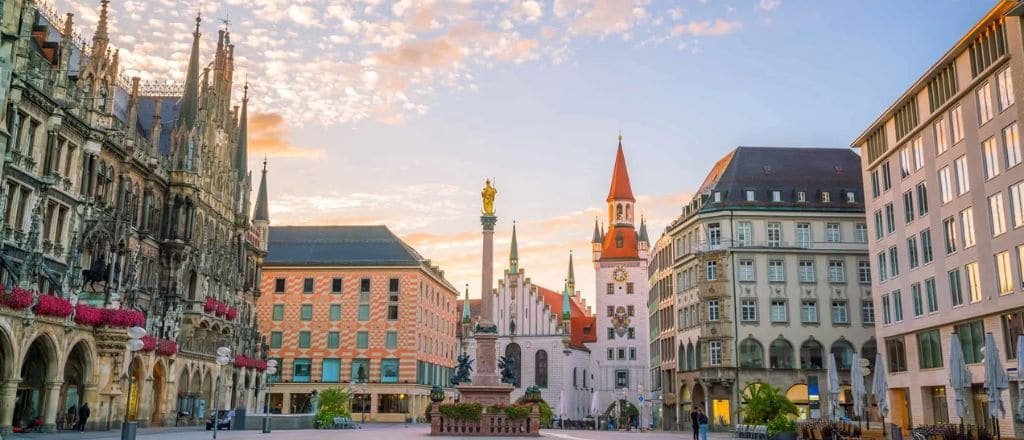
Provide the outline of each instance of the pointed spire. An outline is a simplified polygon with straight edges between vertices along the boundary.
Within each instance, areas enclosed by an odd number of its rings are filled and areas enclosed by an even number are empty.
[[[622,147],[622,137],[620,133],[619,138],[619,143],[616,156],[610,188],[607,200],[609,203],[613,200],[622,200],[635,201],[633,193],[631,189],[630,181]]]
[[[195,28],[184,88],[184,92],[181,101],[180,112],[177,127],[183,127],[189,132],[198,123],[199,103],[200,71],[199,52],[201,34],[199,29],[201,21],[201,16],[197,13]]]
[[[644,242],[649,244],[649,239],[645,219],[642,215],[638,239],[640,242]]]
[[[510,267],[509,271],[513,274],[518,273],[518,253],[517,238],[515,221],[513,221],[513,228],[511,242],[510,257]]]
[[[267,162],[265,158],[263,165],[262,176],[259,186],[257,199],[253,216],[253,221],[258,221],[269,222],[269,218],[267,196],[267,184],[266,180],[267,172]]]
[[[599,229],[597,216],[595,216],[594,230],[593,234],[592,243],[601,243],[603,239],[602,235]]]
[[[567,279],[565,282],[565,288],[563,289],[562,302],[562,314],[561,318],[563,321],[567,321],[571,319],[570,302],[570,298],[572,294],[569,287],[569,282]],[[564,332],[569,334],[568,326],[564,326]]]
[[[99,19],[97,23],[97,27],[93,37],[94,41],[100,39],[104,41],[108,41],[108,8],[109,0],[101,0],[101,10],[99,15]]]
[[[246,83],[243,88],[243,95],[241,111],[239,121],[238,138],[235,162],[238,178],[240,181],[244,180],[247,174],[247,107],[248,97],[247,99],[248,84]]]
[[[570,249],[569,258],[569,265],[568,272],[567,285],[570,295],[575,293],[575,279],[574,274],[573,255]]]
[[[463,323],[469,323],[471,319],[468,283],[467,282],[465,290],[465,294],[463,303],[462,318]]]

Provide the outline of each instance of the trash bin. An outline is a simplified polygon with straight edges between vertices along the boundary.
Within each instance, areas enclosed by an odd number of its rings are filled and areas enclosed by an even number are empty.
[[[237,407],[234,416],[231,423],[231,430],[246,430],[246,407]]]

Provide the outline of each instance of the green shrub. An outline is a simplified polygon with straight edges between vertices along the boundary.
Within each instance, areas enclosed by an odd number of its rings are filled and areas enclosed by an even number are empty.
[[[542,426],[550,426],[552,422],[553,416],[553,409],[543,400],[538,403],[539,407],[540,418],[540,422]]]
[[[483,411],[483,407],[478,403],[457,403],[455,404],[451,404],[441,405],[439,408],[440,413],[447,418],[460,420],[479,421]]]
[[[796,406],[783,394],[779,388],[775,388],[768,384],[756,384],[748,387],[750,395],[741,411],[743,415],[745,424],[760,425],[765,425],[781,416],[798,414]]]
[[[335,417],[350,417],[351,413],[350,398],[347,392],[339,388],[330,388],[319,392],[319,403],[315,419],[317,426],[331,426]]]
[[[783,415],[779,415],[767,423],[768,436],[773,436],[782,433],[789,433],[796,432],[796,422]]]

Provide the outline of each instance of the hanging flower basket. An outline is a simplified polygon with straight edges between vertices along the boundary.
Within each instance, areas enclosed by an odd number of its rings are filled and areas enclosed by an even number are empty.
[[[157,344],[156,353],[162,356],[172,356],[178,352],[178,344],[174,341],[164,339],[160,339]]]
[[[234,307],[228,307],[225,313],[225,318],[230,321],[234,321],[237,317],[238,313],[238,310]]]
[[[74,321],[77,323],[82,325],[95,326],[101,325],[103,321],[103,315],[102,310],[83,303],[78,303],[75,308],[75,314]]]
[[[37,304],[33,307],[33,312],[38,315],[55,317],[60,318],[64,318],[70,316],[75,309],[68,300],[54,295],[40,295]]]
[[[0,301],[3,305],[15,310],[22,310],[32,305],[33,299],[33,294],[30,290],[15,286],[8,292],[4,292],[0,297]]]

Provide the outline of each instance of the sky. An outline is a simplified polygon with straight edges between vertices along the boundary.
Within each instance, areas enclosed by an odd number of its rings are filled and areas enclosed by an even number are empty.
[[[236,56],[236,97],[245,78],[250,84],[249,156],[255,176],[267,156],[271,225],[342,224],[385,224],[445,272],[451,284],[480,296],[480,191],[486,178],[497,180],[496,277],[506,265],[512,222],[517,224],[521,266],[536,284],[561,291],[570,250],[574,253],[578,289],[592,304],[595,288],[589,248],[595,217],[603,217],[618,135],[621,131],[637,209],[647,217],[652,245],[717,159],[739,145],[848,147],[851,141],[959,39],[997,1],[993,0],[863,0],[854,2],[814,0],[259,0],[116,0],[110,4],[110,36],[127,74],[158,82],[183,80],[196,12],[201,8],[203,63],[211,61],[218,29],[228,26]],[[74,12],[77,32],[90,39],[99,13],[99,0],[45,0],[57,13]]]

